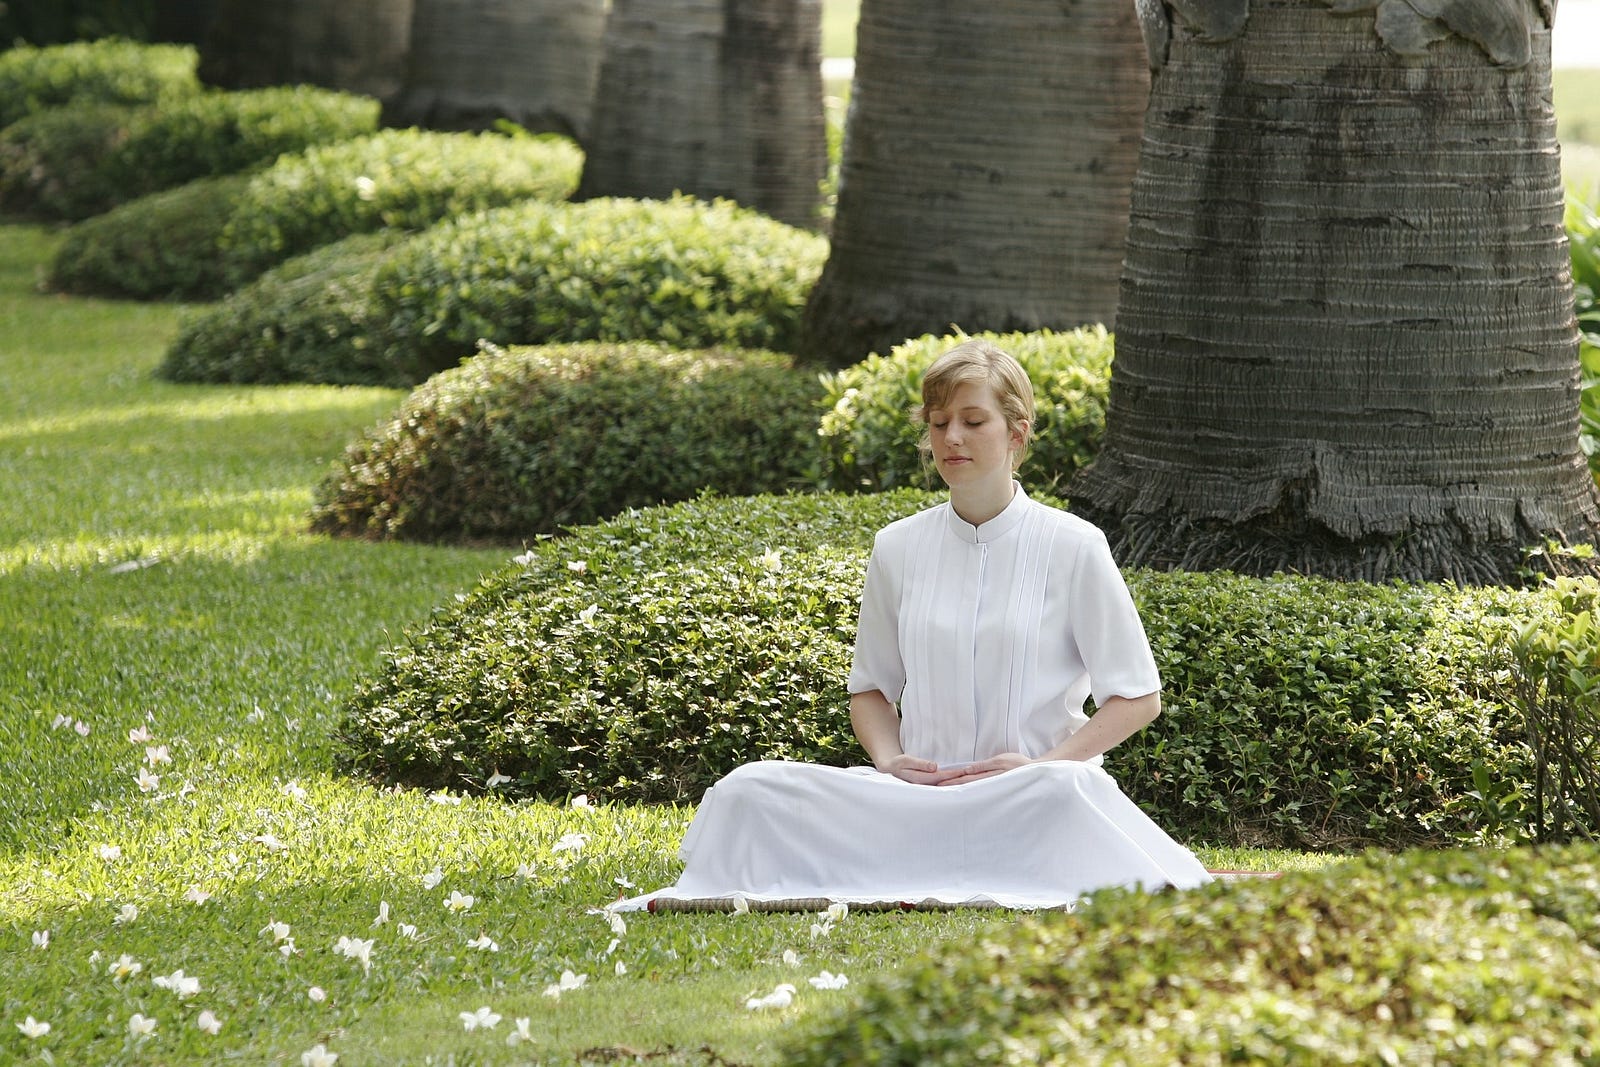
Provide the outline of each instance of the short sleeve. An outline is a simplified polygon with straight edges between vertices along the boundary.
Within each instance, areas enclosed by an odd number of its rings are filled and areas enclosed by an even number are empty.
[[[906,676],[898,640],[899,589],[890,555],[877,538],[869,562],[862,598],[852,665],[846,688],[851,694],[877,690],[892,702],[898,702],[905,686]]]
[[[1092,695],[1097,707],[1113,696],[1135,698],[1160,691],[1160,677],[1137,608],[1103,537],[1095,537],[1083,546],[1074,575],[1069,613],[1075,642],[1090,678]]]

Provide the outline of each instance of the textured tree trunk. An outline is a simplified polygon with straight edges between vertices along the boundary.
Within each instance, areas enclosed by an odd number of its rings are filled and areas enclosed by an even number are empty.
[[[1440,579],[1492,583],[1516,580],[1526,545],[1595,541],[1596,494],[1578,446],[1578,360],[1549,72],[1549,14],[1530,0],[1188,0],[1141,6],[1156,68],[1133,199],[1106,438],[1100,457],[1070,488],[1074,508],[1105,526],[1124,563],[1265,573],[1279,569],[1365,579]]]
[[[608,20],[583,175],[576,199],[606,196],[665,198],[677,190],[703,198],[727,197],[792,225],[814,226],[827,159],[820,72],[820,0],[614,0]]]
[[[533,132],[558,132],[582,140],[587,130],[605,20],[605,0],[416,0],[405,83],[399,95],[385,105],[385,125],[415,125],[446,129],[485,129],[506,118]]]
[[[204,82],[232,89],[303,83],[388,99],[400,89],[409,42],[413,0],[220,0],[200,53],[199,75]]]
[[[863,0],[857,32],[857,56],[829,260],[806,312],[805,356],[838,367],[914,336],[959,326],[969,331],[1065,328],[1112,320],[1149,73],[1131,0],[987,0],[983,2]]]
[[[153,20],[151,26],[151,39],[155,41],[193,44],[197,46],[205,40],[218,9],[218,0],[159,0],[154,6]]]

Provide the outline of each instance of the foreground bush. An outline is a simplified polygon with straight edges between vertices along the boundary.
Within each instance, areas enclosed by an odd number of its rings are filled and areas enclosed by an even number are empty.
[[[178,382],[241,382],[269,384],[306,381],[337,384],[404,385],[379,349],[372,347],[371,280],[378,267],[409,235],[402,230],[384,230],[352,236],[286,262],[213,306],[186,315],[157,372],[159,376]],[[329,365],[328,352],[339,352],[338,360]]]
[[[1205,1063],[1531,1065],[1592,1062],[1600,1045],[1600,927],[1593,896],[1600,881],[1600,853],[1589,847],[1542,851],[1376,854],[1314,872],[1153,897],[1123,892],[1101,893],[1076,914],[1042,916],[995,929],[978,944],[948,944],[890,974],[796,1036],[782,1062],[799,1065],[900,1065],[965,1067],[976,1064],[1125,1065]]]
[[[138,197],[203,177],[229,174],[271,161],[281,153],[374,131],[378,120],[377,100],[303,86],[200,94],[157,105],[126,107],[103,105],[50,109],[23,119],[0,132],[0,205],[7,210],[64,219],[82,219]]]
[[[923,426],[907,418],[907,412],[921,405],[920,380],[932,360],[969,335],[928,336],[901,343],[888,357],[877,355],[824,378],[826,411],[820,425],[823,485],[830,489],[878,491],[906,485],[935,490],[943,486],[932,465],[923,463],[917,447]],[[1068,332],[986,333],[971,335],[993,341],[1020,361],[1034,385],[1037,413],[1032,446],[1019,474],[1025,484],[1059,494],[1074,473],[1094,458],[1103,436],[1113,345],[1104,327],[1091,327]]]
[[[382,780],[429,787],[473,787],[498,771],[515,795],[561,796],[585,791],[638,800],[691,800],[739,762],[772,756],[845,764],[862,760],[849,730],[844,687],[867,552],[875,529],[938,498],[910,490],[887,494],[703,501],[633,514],[534,546],[526,565],[503,570],[389,654],[388,667],[353,699],[345,732],[352,765]],[[1160,823],[1189,840],[1302,847],[1480,840],[1524,828],[1531,770],[1514,714],[1506,708],[1499,635],[1551,606],[1546,592],[1365,585],[1301,579],[1131,572],[1129,577],[1163,674],[1166,710],[1159,722],[1113,752],[1107,764],[1127,792]],[[1492,780],[1498,798],[1481,799],[1480,779]]]
[[[62,290],[148,298],[215,299],[284,260],[347,236],[387,227],[417,231],[448,217],[528,199],[562,200],[576,185],[582,154],[568,139],[387,130],[286,155],[264,170],[244,178],[206,180],[136,200],[74,226],[52,263],[49,284]]]
[[[68,105],[103,104],[135,105],[157,103],[200,92],[200,84],[196,75],[198,56],[191,46],[151,45],[109,38],[104,40],[40,47],[18,44],[0,53],[0,130],[35,112]]]
[[[224,305],[191,321],[169,352],[168,365],[190,380],[354,382],[413,385],[471,355],[480,339],[499,345],[648,340],[683,349],[723,347],[792,351],[801,311],[826,254],[826,240],[725,202],[708,203],[678,197],[670,201],[598,199],[579,204],[525,203],[445,222],[397,246],[357,289],[354,280],[328,320],[330,302],[287,293],[275,282],[245,287]],[[235,377],[247,368],[258,377]]]
[[[685,499],[704,489],[731,494],[781,491],[807,482],[813,466],[814,408],[819,388],[814,374],[793,369],[788,358],[752,351],[674,351],[647,344],[582,344],[504,350],[493,348],[427,381],[407,399],[393,420],[362,436],[319,490],[312,526],[332,534],[423,540],[524,540],[635,507]]]

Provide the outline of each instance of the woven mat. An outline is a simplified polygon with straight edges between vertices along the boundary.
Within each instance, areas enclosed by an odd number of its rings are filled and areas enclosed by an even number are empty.
[[[979,901],[954,903],[932,899],[919,901],[874,901],[848,904],[851,911],[937,911],[975,909],[1018,910],[990,901]],[[723,897],[682,899],[657,897],[648,903],[647,910],[652,913],[732,912],[738,910],[740,897]],[[745,899],[750,912],[824,912],[834,901],[825,897],[764,900]],[[1210,874],[1219,881],[1280,877],[1282,872],[1270,872],[1227,870],[1210,870]],[[1074,905],[1070,903],[1052,907],[1027,910],[1071,911]]]

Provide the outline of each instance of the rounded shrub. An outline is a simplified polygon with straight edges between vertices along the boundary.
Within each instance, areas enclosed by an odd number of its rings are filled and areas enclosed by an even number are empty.
[[[530,199],[549,201],[564,200],[576,188],[583,157],[575,142],[556,135],[511,137],[490,133],[452,133],[393,128],[342,143],[314,146],[299,154],[284,157],[252,181],[244,199],[221,236],[233,282],[245,281],[287,258],[348,235],[386,227],[419,231],[448,218]]]
[[[47,285],[57,291],[149,299],[214,299],[227,291],[227,267],[218,239],[250,181],[250,174],[234,174],[202,179],[148,195],[72,225],[68,229],[48,269]]]
[[[814,374],[793,369],[788,358],[749,350],[675,351],[649,344],[585,343],[504,350],[492,348],[423,384],[407,399],[393,420],[369,432],[348,449],[336,472],[319,488],[313,528],[334,534],[422,540],[500,540],[513,542],[615,514],[627,508],[685,499],[703,490],[740,494],[780,491],[807,483],[814,467],[812,411],[819,388]]]
[[[444,222],[402,243],[367,277],[340,282],[348,287],[336,303],[286,293],[276,283],[246,288],[212,314],[236,321],[197,320],[175,343],[187,374],[196,380],[231,381],[242,367],[258,368],[262,381],[417,383],[473,354],[479,339],[498,345],[647,340],[682,349],[726,347],[791,351],[805,298],[826,257],[826,240],[726,202],[708,203],[682,197],[667,201],[598,199],[579,204],[528,202]],[[226,347],[211,347],[207,338],[222,339]],[[348,333],[359,318],[359,335]]]
[[[808,495],[713,498],[630,512],[562,538],[542,540],[387,656],[386,668],[354,697],[341,733],[346,766],[387,782],[472,789],[497,771],[515,780],[500,788],[516,797],[596,791],[620,800],[695,800],[715,777],[750,758],[780,757],[848,764],[855,757],[843,690],[865,556],[874,529],[928,501],[922,493],[847,497]]]
[[[923,336],[898,345],[888,356],[874,354],[857,364],[823,378],[825,412],[820,423],[822,485],[833,490],[875,491],[902,486],[938,489],[942,484],[931,464],[924,463],[917,446],[923,428],[907,414],[921,404],[920,378],[935,358],[970,335]],[[1103,327],[1087,327],[1068,332],[982,333],[969,336],[991,340],[1019,360],[1033,384],[1037,406],[1032,445],[1018,475],[1024,483],[1058,494],[1072,475],[1096,455],[1103,435],[1113,349],[1112,339]]]
[[[0,129],[36,112],[55,107],[96,103],[128,105],[159,103],[199,92],[201,87],[196,74],[198,55],[191,46],[145,44],[112,38],[40,47],[20,43],[0,53]]]
[[[1600,880],[1600,852],[1593,845],[1559,850],[1460,851],[1371,854],[1315,872],[1158,895],[1114,891],[1095,894],[1089,907],[995,926],[973,942],[947,944],[891,972],[817,1017],[791,1039],[782,1061],[802,1067],[848,1065],[959,1067],[981,1064],[1117,1065],[1172,1064],[1369,1064],[1532,1065],[1591,1062],[1600,1041],[1600,927],[1593,899]]]
[[[50,283],[58,289],[126,296],[213,299],[253,279],[273,265],[346,236],[387,227],[416,231],[455,215],[533,198],[561,200],[576,186],[582,153],[567,139],[387,130],[280,156],[270,167],[241,179],[214,179],[147,196],[75,225],[51,266]]]
[[[185,314],[157,372],[160,377],[179,382],[287,383],[294,382],[404,386],[380,350],[371,347],[371,278],[377,267],[407,236],[403,231],[383,230],[346,238],[291,260],[215,304]],[[338,360],[329,360],[330,351],[339,353]]]
[[[623,516],[532,547],[523,564],[499,572],[388,654],[388,666],[352,700],[345,737],[353,765],[383,781],[468,789],[496,772],[513,777],[512,794],[554,796],[591,791],[642,800],[689,801],[738,763],[771,755],[846,764],[864,760],[849,734],[844,687],[867,554],[876,528],[938,499],[919,490],[883,494],[707,500]],[[1471,590],[1134,571],[1127,575],[1164,677],[1164,715],[1109,755],[1107,765],[1127,793],[1162,825],[1194,841],[1308,847],[1487,840],[1519,832],[1525,824],[1530,765],[1508,698],[1500,638],[1513,623],[1549,610],[1548,591]]]
[[[373,131],[377,124],[379,102],[364,97],[304,86],[196,94],[163,104],[132,107],[104,105],[51,109],[25,118],[0,131],[0,208],[66,219],[82,219],[141,196],[199,178],[237,172],[271,161],[280,154]]]

